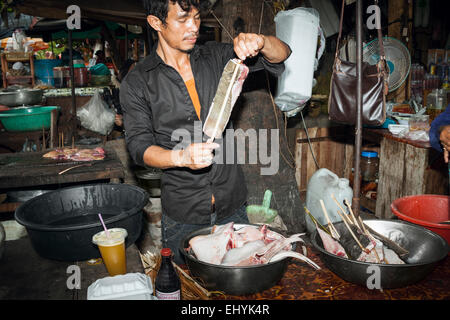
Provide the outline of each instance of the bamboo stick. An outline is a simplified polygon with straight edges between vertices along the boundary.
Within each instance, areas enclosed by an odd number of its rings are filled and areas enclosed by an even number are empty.
[[[46,142],[45,133],[45,129],[43,125],[42,132],[43,132],[42,134],[43,140],[42,149],[45,150],[46,150]]]
[[[374,241],[375,239],[376,238],[372,235],[370,233],[365,227],[362,219],[359,215],[358,218],[358,219],[362,227],[364,232],[369,239],[372,238]],[[381,263],[381,260],[376,249],[376,243],[375,241],[375,245],[373,249],[371,250],[375,250],[375,254],[377,261],[377,263]]]
[[[350,204],[349,203],[347,199],[344,199],[344,202],[345,204],[348,208],[354,222],[356,226],[357,226],[360,231],[362,231],[361,227],[360,227],[358,222],[354,214]]]
[[[346,220],[338,210],[338,213],[341,217],[343,219],[344,223],[352,236],[358,245],[361,249],[363,251],[367,253],[368,253],[368,250],[364,247],[363,246],[358,239],[354,233],[351,228],[348,224]]]
[[[323,225],[318,222],[312,214],[307,208],[308,207],[304,206],[304,209],[307,214],[308,214],[311,219],[316,225],[316,226],[318,225],[327,233],[331,235],[330,231],[326,229]]]
[[[324,204],[322,199],[320,199],[320,204],[321,202],[322,209],[325,215],[326,220],[327,218],[328,225],[330,229],[332,236],[338,240],[340,239],[340,235],[337,230],[336,230],[329,217],[327,213],[327,211]]]
[[[337,200],[334,195],[335,194],[331,194],[332,199],[335,201],[337,205],[341,210],[343,214],[343,215],[347,221],[348,222],[352,225],[353,225],[353,223],[350,218],[349,218],[345,212],[345,211],[338,201]]]

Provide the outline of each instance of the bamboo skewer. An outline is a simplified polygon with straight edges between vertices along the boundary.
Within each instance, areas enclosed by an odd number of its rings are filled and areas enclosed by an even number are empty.
[[[331,194],[332,199],[334,200],[337,205],[341,210],[343,214],[343,218],[344,216],[345,218],[349,224],[353,225],[353,223],[350,218],[349,218],[345,212],[345,211],[338,201],[337,200],[334,195],[335,194]]]
[[[319,225],[326,233],[331,235],[329,230],[328,230],[316,220],[312,214],[306,207],[305,205],[304,208],[304,209],[307,214],[308,214],[311,219],[316,225],[316,226]]]
[[[91,166],[94,164],[92,163],[85,163],[87,164],[82,164],[74,166],[71,167],[61,171],[62,172],[57,173],[60,175],[65,173],[75,168],[81,167],[84,166]]]
[[[350,204],[349,203],[347,199],[344,199],[344,202],[345,204],[348,208],[353,220],[355,224],[358,228],[361,232],[362,230],[360,225],[359,227],[359,224],[354,214]]]
[[[371,238],[371,239],[375,240],[375,237],[371,234],[370,233],[365,227],[362,219],[359,215],[358,218],[358,219],[362,227],[364,232],[369,239]],[[381,263],[381,260],[376,249],[376,243],[374,240],[375,244],[375,245],[373,249],[371,250],[374,250],[376,259],[377,259],[377,263]]]
[[[321,206],[323,211],[332,235],[335,239],[339,240],[340,239],[340,235],[337,230],[336,230],[329,217],[326,209],[322,199],[320,199]]]
[[[46,142],[45,133],[45,129],[43,125],[42,132],[42,136],[43,140],[42,149],[45,150],[46,150]]]
[[[338,211],[337,211],[339,215],[340,215],[344,222],[344,223],[352,236],[358,245],[361,249],[363,251],[367,253],[368,253],[368,250],[365,248],[363,246],[358,239],[347,222],[343,215]]]

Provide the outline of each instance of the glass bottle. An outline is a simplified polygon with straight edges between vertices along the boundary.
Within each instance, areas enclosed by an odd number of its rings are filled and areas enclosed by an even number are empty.
[[[157,274],[155,282],[155,287],[156,297],[161,300],[181,300],[181,283],[180,279],[173,266],[172,261],[172,253],[170,248],[163,248],[161,251],[161,255],[162,259],[160,268]]]
[[[378,177],[378,168],[379,162],[378,153],[373,151],[363,151],[361,154],[361,158],[360,165],[362,180],[366,182],[376,181]]]

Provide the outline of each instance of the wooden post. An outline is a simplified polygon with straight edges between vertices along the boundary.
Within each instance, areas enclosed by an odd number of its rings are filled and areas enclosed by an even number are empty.
[[[355,171],[353,185],[353,196],[352,205],[353,211],[356,217],[359,217],[360,197],[360,186],[361,182],[359,178],[360,176],[360,158],[362,139],[362,5],[361,0],[357,0],[356,7],[356,60],[357,86],[356,90],[357,104],[357,111],[355,133],[355,150],[354,159]]]
[[[76,105],[75,84],[74,74],[73,57],[73,47],[72,36],[72,32],[69,28],[68,32],[69,52],[69,60],[71,83],[71,89],[72,113],[70,118],[71,120],[71,130],[70,134],[68,138],[71,139],[71,138],[76,136],[77,129],[76,114]]]
[[[400,1],[388,1],[388,22],[390,23],[388,26],[388,36],[403,42],[410,52],[412,51],[412,36],[413,2],[411,1],[404,0]],[[390,93],[387,100],[392,99],[398,102],[402,102],[405,100],[409,99],[410,93],[410,87],[409,83],[410,77],[408,77],[400,88]]]

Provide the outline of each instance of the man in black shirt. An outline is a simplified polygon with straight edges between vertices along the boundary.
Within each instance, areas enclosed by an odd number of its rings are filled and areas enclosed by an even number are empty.
[[[138,165],[164,169],[161,181],[162,223],[163,246],[171,248],[175,255],[175,262],[181,263],[178,246],[181,239],[187,234],[196,229],[215,224],[223,224],[231,221],[242,223],[248,222],[245,210],[247,191],[242,170],[235,162],[222,164],[212,163],[214,150],[221,146],[216,143],[210,143],[194,140],[194,128],[201,128],[200,122],[204,123],[216,92],[223,69],[229,60],[237,57],[242,60],[255,57],[256,63],[249,65],[250,72],[264,68],[273,74],[278,75],[285,71],[283,62],[291,52],[287,45],[275,37],[256,34],[239,34],[234,40],[233,44],[210,42],[202,46],[195,45],[199,35],[200,11],[205,0],[144,0],[148,23],[158,33],[158,41],[150,54],[129,73],[122,83],[120,91],[127,147],[131,156]],[[177,130],[184,130],[190,136],[179,137],[173,133]],[[184,149],[175,148],[178,144],[184,144]],[[221,145],[227,145],[225,134]]]

